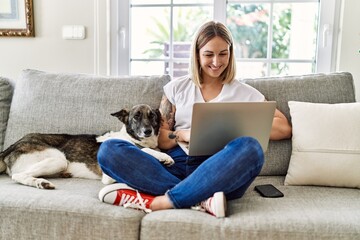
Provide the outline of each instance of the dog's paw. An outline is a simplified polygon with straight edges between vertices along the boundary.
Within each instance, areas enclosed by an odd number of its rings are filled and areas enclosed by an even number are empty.
[[[175,162],[172,158],[172,157],[165,153],[163,153],[161,152],[157,158],[161,163],[167,166],[170,166],[174,164]]]
[[[167,166],[172,166],[170,165],[174,164],[174,160],[167,154],[153,149],[147,148],[142,148],[141,150],[151,155],[157,159],[163,164]]]
[[[35,187],[41,189],[55,189],[55,187],[52,183],[45,179],[41,178],[35,178],[26,174],[22,173],[15,173],[17,174],[12,174],[12,180],[13,180],[18,183],[20,183],[24,185]]]
[[[35,180],[35,184],[37,188],[42,189],[55,189],[55,186],[49,181],[45,179],[39,178]]]

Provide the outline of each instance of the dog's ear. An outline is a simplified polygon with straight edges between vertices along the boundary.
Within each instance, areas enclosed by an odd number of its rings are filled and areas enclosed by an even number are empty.
[[[160,119],[160,122],[162,120],[161,113],[159,109],[154,109],[154,111],[158,119]]]
[[[123,109],[119,111],[114,113],[111,113],[112,116],[116,117],[122,122],[125,124],[129,123],[128,122],[129,116],[129,111],[127,109]]]

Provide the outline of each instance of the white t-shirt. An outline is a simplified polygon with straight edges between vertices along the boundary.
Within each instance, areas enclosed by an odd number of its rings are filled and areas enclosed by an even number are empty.
[[[175,120],[175,130],[182,129],[188,129],[191,127],[192,111],[193,104],[199,102],[205,102],[202,95],[200,90],[193,82],[188,76],[172,80],[164,86],[164,92],[169,101],[176,107]],[[254,88],[249,85],[240,82],[236,80],[229,84],[224,84],[223,88],[218,96],[209,102],[256,102],[265,101],[264,95]]]

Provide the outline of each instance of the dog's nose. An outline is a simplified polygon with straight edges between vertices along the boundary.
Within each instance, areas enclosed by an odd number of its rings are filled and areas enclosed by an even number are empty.
[[[152,130],[150,129],[146,129],[144,132],[145,136],[150,136],[152,134]]]

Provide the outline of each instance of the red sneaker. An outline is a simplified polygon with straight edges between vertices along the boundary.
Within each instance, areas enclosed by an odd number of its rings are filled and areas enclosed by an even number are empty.
[[[114,205],[141,210],[147,213],[151,213],[150,205],[155,197],[147,194],[141,193],[134,189],[123,183],[116,183],[107,186],[102,189],[99,193],[99,197],[100,201]]]
[[[194,207],[192,207],[192,209],[207,212],[216,217],[219,218],[225,217],[226,211],[226,200],[225,196],[223,192],[216,192],[213,196],[203,201],[198,205]]]

